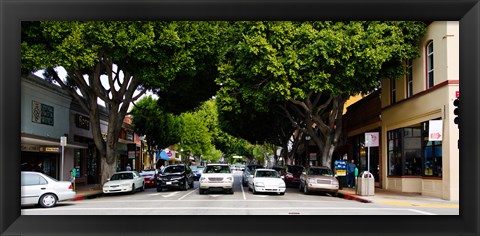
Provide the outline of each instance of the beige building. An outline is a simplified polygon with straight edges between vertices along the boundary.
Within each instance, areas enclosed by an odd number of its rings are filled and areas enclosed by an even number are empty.
[[[381,101],[382,110],[381,115],[382,124],[381,131],[381,159],[382,167],[381,176],[383,188],[396,191],[420,193],[424,195],[437,197],[449,200],[459,200],[459,151],[458,147],[459,131],[458,126],[454,123],[453,102],[459,94],[459,21],[436,21],[430,23],[420,45],[420,57],[407,63],[408,74],[403,78],[395,80],[382,80]]]

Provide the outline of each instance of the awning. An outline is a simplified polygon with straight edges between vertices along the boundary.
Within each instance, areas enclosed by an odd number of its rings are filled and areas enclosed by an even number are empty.
[[[27,137],[22,134],[21,141],[22,144],[26,144],[44,146],[60,146],[60,137],[57,142],[57,140],[51,138],[33,137]],[[88,145],[80,143],[69,143],[67,139],[67,145],[64,147],[68,148],[87,149],[88,149]]]

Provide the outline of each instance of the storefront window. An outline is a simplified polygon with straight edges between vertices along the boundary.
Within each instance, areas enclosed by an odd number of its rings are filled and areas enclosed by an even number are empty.
[[[402,151],[401,138],[401,130],[396,130],[392,131],[388,131],[388,149],[389,171],[389,175],[396,175],[401,176],[402,174],[402,156],[401,149]]]
[[[423,129],[424,135],[424,175],[427,176],[438,177],[442,177],[442,141],[428,141],[428,122],[423,123],[424,131]]]
[[[442,177],[442,141],[428,141],[428,122],[424,122],[418,127],[411,127],[394,130],[387,133],[388,137],[388,151],[389,175],[394,176],[431,176]]]

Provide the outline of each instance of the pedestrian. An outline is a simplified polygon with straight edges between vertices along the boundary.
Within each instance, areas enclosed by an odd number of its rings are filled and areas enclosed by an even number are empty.
[[[130,165],[131,164],[127,164],[126,169],[127,171],[131,171],[132,169]]]
[[[42,173],[46,173],[44,171],[43,164],[42,162],[38,162],[34,169],[34,171]]]
[[[350,163],[347,166],[347,171],[348,183],[348,187],[354,188],[355,186],[355,170],[356,166],[353,159],[352,159]]]

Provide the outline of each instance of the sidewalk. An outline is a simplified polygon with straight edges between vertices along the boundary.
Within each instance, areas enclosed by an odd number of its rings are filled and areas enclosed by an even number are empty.
[[[344,188],[339,191],[338,197],[350,200],[353,200],[365,203],[374,203],[387,204],[401,206],[429,207],[442,208],[459,208],[459,201],[455,201],[445,200],[440,198],[427,196],[422,195],[418,193],[409,193],[393,191],[377,188],[374,189],[374,195],[370,196],[363,196],[356,194],[356,190],[353,188]]]

